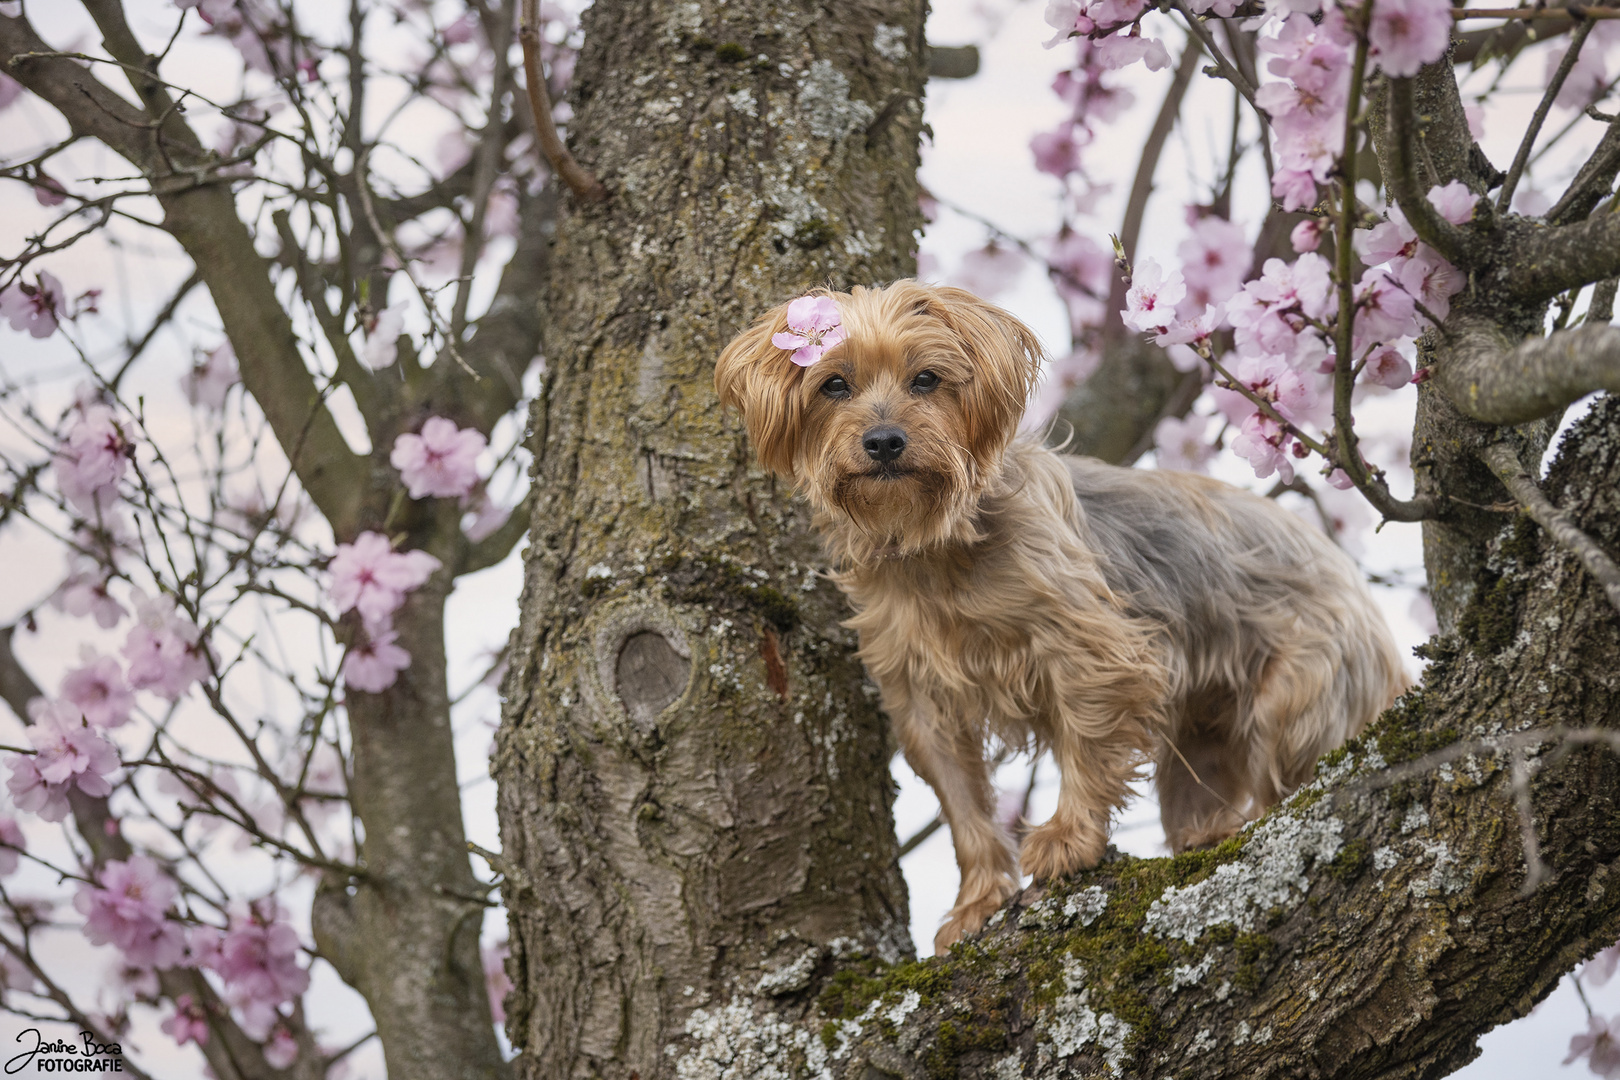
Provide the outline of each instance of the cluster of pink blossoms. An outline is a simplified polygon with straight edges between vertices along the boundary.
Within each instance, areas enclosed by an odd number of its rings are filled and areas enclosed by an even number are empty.
[[[1357,4],[1324,4],[1319,0],[1285,0],[1279,7],[1289,13],[1275,36],[1261,34],[1258,47],[1273,56],[1266,69],[1281,80],[1264,84],[1256,90],[1255,103],[1270,116],[1278,167],[1273,177],[1273,194],[1289,211],[1306,207],[1316,202],[1316,185],[1326,182],[1344,149],[1345,117],[1356,38],[1347,21],[1360,15]],[[1446,51],[1452,26],[1451,5],[1444,0],[1376,0],[1366,27],[1371,61],[1390,76],[1413,76],[1423,65],[1438,60]],[[1320,14],[1320,24],[1311,17]]]
[[[269,898],[235,908],[225,929],[204,924],[188,927],[171,912],[180,895],[177,884],[154,859],[138,853],[125,861],[110,860],[98,872],[95,883],[80,885],[73,906],[85,917],[84,932],[91,944],[115,946],[126,966],[138,973],[181,967],[212,971],[240,1027],[250,1037],[266,1043],[266,1056],[276,1068],[286,1068],[296,1059],[297,1049],[283,1023],[282,1007],[307,991],[310,973],[299,962],[302,947],[284,909]],[[175,1001],[176,1012],[161,1027],[179,1042],[206,1042],[209,1035],[207,1010],[188,994]]]
[[[340,615],[354,609],[360,615],[366,640],[351,646],[343,664],[343,674],[350,687],[370,693],[379,693],[395,683],[398,673],[410,665],[410,654],[396,643],[397,634],[392,627],[392,617],[410,592],[421,586],[442,565],[439,559],[423,551],[395,552],[385,535],[370,531],[361,533],[352,544],[340,544],[328,568],[331,575],[330,597]]]
[[[1184,368],[1188,345],[1207,355],[1214,332],[1229,327],[1235,348],[1221,363],[1244,389],[1220,387],[1212,392],[1218,408],[1238,430],[1230,445],[1263,478],[1276,474],[1289,483],[1294,475],[1292,460],[1307,453],[1289,429],[1328,425],[1335,354],[1328,334],[1338,319],[1338,300],[1329,263],[1313,251],[1305,251],[1292,263],[1267,259],[1261,276],[1218,300],[1233,280],[1229,261],[1220,259],[1217,275],[1196,236],[1182,246],[1183,268],[1166,274],[1153,259],[1144,259],[1135,270],[1122,317],[1128,327],[1151,334]],[[1403,352],[1423,327],[1422,310],[1444,319],[1451,297],[1465,284],[1461,274],[1418,240],[1395,207],[1386,222],[1356,235],[1356,247],[1369,267],[1354,287],[1353,353],[1360,365],[1360,385],[1395,389],[1412,381],[1412,369]],[[1456,182],[1430,191],[1429,201],[1454,225],[1468,221],[1478,197]],[[1316,247],[1319,229],[1296,229],[1294,242],[1301,247]],[[1328,482],[1341,487],[1350,483],[1342,471],[1334,470]],[[1187,276],[1198,281],[1198,300],[1190,303]],[[1184,440],[1185,430],[1162,430],[1165,440]],[[1191,461],[1184,449],[1171,451],[1171,457]]]
[[[111,792],[110,777],[121,763],[116,747],[73,704],[37,698],[28,704],[31,722],[25,732],[36,753],[11,755],[8,763],[12,772],[6,783],[17,808],[34,813],[50,821],[62,821],[69,811],[68,793],[75,785],[88,796],[105,796]]]

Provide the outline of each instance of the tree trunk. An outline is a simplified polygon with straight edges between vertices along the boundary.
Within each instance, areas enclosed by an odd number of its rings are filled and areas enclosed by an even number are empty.
[[[923,80],[922,2],[877,0],[817,10],[756,0],[711,5],[601,0],[588,11],[575,85],[574,150],[611,192],[605,203],[567,208],[560,222],[546,300],[548,376],[532,422],[536,497],[524,595],[496,758],[511,928],[509,1028],[525,1076],[669,1076],[671,1045],[697,1010],[721,1007],[741,988],[802,1003],[804,988],[853,954],[899,962],[910,952],[905,888],[896,863],[888,732],[840,622],[846,603],[828,580],[805,510],[755,465],[738,417],[723,414],[712,390],[712,359],[759,312],[821,284],[871,283],[911,274],[919,216],[915,178]]]

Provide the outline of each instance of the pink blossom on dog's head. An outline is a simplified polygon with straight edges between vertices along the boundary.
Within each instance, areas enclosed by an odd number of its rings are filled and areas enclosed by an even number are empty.
[[[776,348],[792,351],[791,361],[798,366],[807,367],[816,363],[826,351],[844,340],[845,334],[836,302],[830,296],[804,296],[790,302],[787,312],[787,331],[773,335],[772,343]]]

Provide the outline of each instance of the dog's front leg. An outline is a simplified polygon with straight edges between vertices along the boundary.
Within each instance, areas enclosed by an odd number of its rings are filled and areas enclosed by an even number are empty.
[[[885,705],[895,723],[907,762],[934,789],[951,834],[961,878],[957,899],[935,938],[935,952],[942,953],[964,936],[976,932],[1019,886],[1015,860],[1009,839],[995,818],[993,793],[981,729],[963,717],[949,715],[925,699],[905,693],[892,693],[885,687]]]

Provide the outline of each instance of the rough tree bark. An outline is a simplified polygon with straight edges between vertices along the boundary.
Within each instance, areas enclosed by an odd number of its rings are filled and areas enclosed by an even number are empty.
[[[890,739],[840,620],[845,601],[826,579],[805,511],[753,463],[738,417],[722,415],[712,388],[712,358],[759,310],[818,285],[879,281],[910,274],[919,215],[915,182],[924,58],[922,2],[889,0],[811,7],[752,0],[713,4],[604,0],[588,10],[575,87],[574,152],[609,189],[609,200],[563,213],[546,297],[548,377],[533,419],[535,501],[523,607],[493,770],[499,782],[514,986],[507,1024],[526,1076],[663,1076],[671,1066],[665,1051],[695,1008],[724,1000],[739,983],[795,994],[849,952],[901,960],[911,949],[891,816]]]
[[[1456,631],[1431,643],[1429,678],[1351,747],[1326,759],[1319,779],[1253,828],[1215,850],[1155,861],[1116,857],[1094,872],[1026,892],[979,937],[932,961],[909,961],[889,810],[888,741],[838,622],[843,601],[811,573],[819,560],[802,513],[753,465],[736,420],[720,414],[709,387],[713,355],[750,316],[814,284],[882,280],[902,273],[911,241],[920,9],[897,0],[863,3],[822,21],[757,0],[679,6],[604,0],[593,7],[579,69],[575,148],[614,193],[608,202],[563,214],[548,305],[550,376],[532,430],[538,504],[496,762],[512,940],[509,1028],[524,1076],[747,1077],[1016,1076],[1440,1076],[1469,1059],[1478,1033],[1528,1010],[1576,960],[1620,936],[1620,892],[1609,880],[1620,861],[1620,762],[1590,734],[1620,721],[1614,666],[1620,623],[1577,561],[1525,519],[1492,511],[1462,536],[1474,569],[1449,618]],[[1611,551],[1620,531],[1620,409],[1605,403],[1574,432],[1546,493]],[[1528,860],[1544,880],[1523,896]]]

